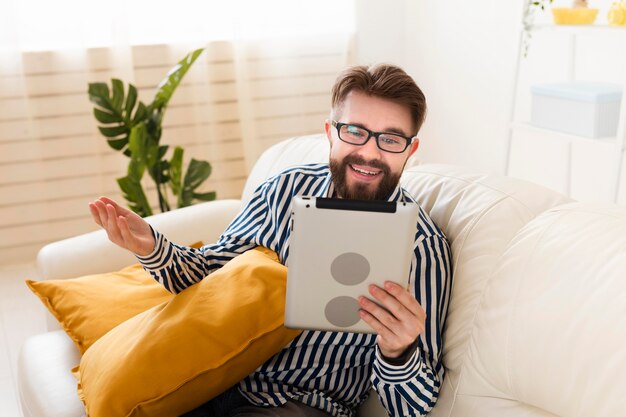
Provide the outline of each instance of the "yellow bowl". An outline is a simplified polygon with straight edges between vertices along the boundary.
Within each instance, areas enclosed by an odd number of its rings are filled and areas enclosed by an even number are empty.
[[[553,19],[555,24],[564,25],[585,25],[592,24],[595,20],[599,10],[595,8],[552,8]]]

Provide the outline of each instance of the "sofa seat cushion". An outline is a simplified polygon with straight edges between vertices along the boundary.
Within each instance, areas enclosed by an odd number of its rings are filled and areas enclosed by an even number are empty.
[[[70,370],[80,362],[80,355],[78,349],[62,329],[30,337],[22,346],[18,361],[18,383],[24,417],[81,417],[85,414],[83,405],[77,396],[76,381]]]

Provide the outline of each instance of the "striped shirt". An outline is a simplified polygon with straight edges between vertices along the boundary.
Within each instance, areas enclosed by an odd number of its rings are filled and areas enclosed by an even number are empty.
[[[427,314],[424,332],[418,337],[416,350],[403,365],[393,365],[386,363],[376,345],[376,335],[340,332],[304,331],[278,353],[238,384],[240,391],[250,402],[259,406],[278,406],[292,399],[325,411],[336,417],[353,417],[356,408],[367,396],[372,385],[390,416],[416,416],[426,414],[435,404],[444,374],[441,358],[442,334],[451,286],[451,262],[449,246],[444,234],[420,208],[409,280],[411,290]],[[250,201],[224,232],[217,243],[194,249],[172,243],[155,230],[156,247],[150,255],[138,258],[149,273],[170,292],[177,293],[198,282],[239,254],[258,246],[264,246],[276,252],[282,264],[286,264],[289,254],[291,202],[294,196],[336,197],[328,164],[310,164],[291,168],[271,178],[257,188]],[[387,200],[398,202],[416,202],[405,190],[398,185]]]

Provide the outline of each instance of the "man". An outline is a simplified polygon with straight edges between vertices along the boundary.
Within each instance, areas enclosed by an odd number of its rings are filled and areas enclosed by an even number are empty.
[[[362,319],[375,330],[376,335],[311,331],[304,332],[235,387],[187,415],[210,417],[241,416],[353,416],[356,408],[365,398],[372,384],[391,417],[425,415],[435,404],[444,374],[441,358],[442,334],[451,286],[450,250],[444,235],[422,210],[418,220],[408,289],[391,281],[386,282],[383,288],[371,286],[368,294],[359,299]],[[257,189],[250,201],[215,244],[205,246],[199,250],[173,244],[138,216],[104,197],[89,204],[95,221],[106,230],[111,241],[133,252],[148,272],[171,292],[177,293],[213,272],[237,255],[258,246],[264,246],[275,251],[283,264],[288,258],[290,209],[291,199],[296,195],[396,201],[415,201],[398,183],[408,158],[419,148],[417,134],[425,118],[426,106],[424,95],[411,78],[400,68],[387,65],[350,67],[339,76],[333,88],[330,120],[325,121],[325,129],[330,145],[330,163],[305,165],[292,168],[268,180]],[[388,277],[404,283],[407,277]],[[376,299],[384,308],[369,300]]]

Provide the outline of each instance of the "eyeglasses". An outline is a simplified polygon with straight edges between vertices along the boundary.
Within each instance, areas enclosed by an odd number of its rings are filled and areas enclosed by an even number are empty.
[[[378,148],[384,151],[392,153],[403,153],[416,137],[409,138],[399,134],[384,132],[374,132],[359,126],[343,123],[332,120],[331,123],[337,130],[339,139],[349,144],[361,146],[366,144],[372,136],[375,138]]]

